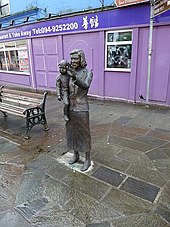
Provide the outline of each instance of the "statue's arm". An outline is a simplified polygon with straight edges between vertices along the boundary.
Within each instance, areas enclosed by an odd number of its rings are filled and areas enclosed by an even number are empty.
[[[56,80],[56,92],[59,102],[61,99],[61,82],[60,77],[57,77]]]

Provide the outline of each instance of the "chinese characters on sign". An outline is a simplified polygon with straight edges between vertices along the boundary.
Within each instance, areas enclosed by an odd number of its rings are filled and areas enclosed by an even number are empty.
[[[99,25],[99,20],[97,15],[94,15],[96,16],[92,16],[88,21],[88,16],[83,17],[83,22],[82,26],[86,31],[89,27],[90,25],[90,28],[97,28]]]

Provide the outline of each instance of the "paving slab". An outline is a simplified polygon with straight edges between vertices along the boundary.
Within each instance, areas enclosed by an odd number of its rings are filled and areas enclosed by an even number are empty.
[[[6,212],[2,213],[0,213],[0,227],[17,227],[15,226],[21,227],[19,226],[26,227],[32,227],[32,224],[20,215],[15,209],[10,209],[12,210],[7,210]]]
[[[150,130],[148,133],[148,135],[154,138],[163,139],[161,140],[169,141],[170,139],[170,135],[169,130],[157,128],[154,129],[156,130]]]
[[[76,171],[72,171],[71,173],[64,178],[63,178],[62,182],[64,182],[69,188],[73,188],[77,190],[79,190],[83,193],[88,195],[98,200],[100,200],[103,195],[108,189],[109,188],[108,185],[104,184],[104,182],[102,182],[98,181],[93,178],[89,177],[88,175],[82,174]]]
[[[170,182],[168,181],[164,188],[164,189],[159,198],[159,204],[163,205],[165,207],[169,210],[170,210]]]
[[[73,215],[68,212],[64,211],[64,210],[54,206],[53,207],[47,206],[41,210],[38,214],[34,215],[31,219],[32,226],[43,227],[81,227],[86,227],[86,224],[85,224],[79,220]]]
[[[166,159],[168,158],[164,159],[159,159],[153,160],[153,164],[155,168],[159,171],[163,178],[167,180],[165,181],[169,181],[170,179],[170,159]]]
[[[158,204],[158,205],[155,210],[155,213],[159,215],[165,220],[169,223],[170,223],[170,209],[165,206],[167,205]]]
[[[167,143],[167,140],[162,140],[157,138],[151,137],[147,135],[148,136],[144,135],[139,135],[141,136],[136,136],[134,140],[137,141],[138,141],[152,145],[155,147],[158,147],[163,145]]]
[[[126,217],[115,219],[117,220],[112,221],[112,226],[117,227],[128,227],[126,226],[135,227],[151,227],[155,226],[160,227],[166,227],[170,225],[165,221],[160,218],[159,215],[151,214],[141,214],[139,215],[134,215],[130,217]]]
[[[141,141],[138,141],[127,139],[122,138],[120,144],[120,145],[124,147],[129,148],[140,151],[145,152],[149,151],[150,150],[155,148],[153,144],[149,144],[145,142]]]
[[[134,164],[137,163],[137,166],[140,162],[140,165],[147,165],[147,162],[148,164],[151,163],[149,159],[145,154],[146,153],[144,153],[140,151],[127,148],[122,148],[116,155],[116,157],[126,160]]]
[[[99,223],[87,224],[86,227],[110,227],[109,223],[107,222],[103,222]]]
[[[128,123],[129,121],[133,119],[134,118],[131,118],[126,116],[122,116],[115,121],[114,122],[114,123],[118,123],[122,125],[124,125]]]
[[[109,146],[107,149],[102,149],[97,153],[94,155],[93,154],[93,158],[94,162],[102,163],[104,165],[115,169],[121,171],[125,171],[131,164],[131,162],[127,160],[123,159],[120,158],[115,155],[121,150],[119,149],[118,151],[118,149],[113,147],[114,150],[110,149],[109,150]]]
[[[70,200],[65,204],[64,209],[66,210],[76,217],[77,219],[86,224],[93,223],[98,223],[109,220],[112,220],[112,218],[122,215],[120,211],[113,208],[107,206],[93,198],[85,194],[83,194],[79,191],[74,191],[76,192],[72,195],[72,199]]]
[[[136,214],[144,213],[148,213],[153,209],[154,205],[147,201],[141,199],[123,191],[123,190],[112,188],[108,194],[103,200],[102,202],[108,209],[113,210],[114,210],[120,214],[120,216],[130,216]]]
[[[150,160],[161,159],[165,159],[169,157],[166,155],[167,154],[163,152],[161,148],[156,148],[152,150],[146,153],[146,154],[149,158]]]

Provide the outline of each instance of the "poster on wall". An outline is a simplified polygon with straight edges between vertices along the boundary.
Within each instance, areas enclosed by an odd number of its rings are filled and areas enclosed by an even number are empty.
[[[28,57],[27,50],[18,50],[18,54],[19,64],[20,71],[29,72],[29,68]]]

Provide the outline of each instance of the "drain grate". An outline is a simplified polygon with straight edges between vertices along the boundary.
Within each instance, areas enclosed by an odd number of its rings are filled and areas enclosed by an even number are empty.
[[[114,170],[109,169],[105,167],[101,167],[103,166],[100,167],[91,175],[96,178],[112,185],[118,187],[123,180],[126,176],[125,175]]]
[[[155,186],[141,181],[133,178],[129,177],[121,187],[121,189],[126,191],[130,193],[143,199],[145,199],[151,202],[154,202],[154,200],[160,189],[159,188]]]
[[[109,223],[107,222],[103,222],[101,223],[97,223],[87,224],[86,227],[110,227]]]

